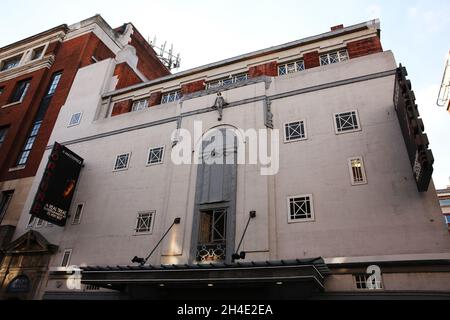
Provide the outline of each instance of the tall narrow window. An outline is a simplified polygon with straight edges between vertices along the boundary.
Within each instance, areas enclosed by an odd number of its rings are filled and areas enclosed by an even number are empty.
[[[79,204],[76,209],[72,223],[74,225],[79,225],[81,222],[84,206],[84,204]]]
[[[1,147],[4,142],[5,141],[8,130],[8,127],[4,126],[6,127],[0,127],[0,149]]]
[[[351,176],[351,181],[352,185],[356,186],[357,185],[367,184],[366,174],[362,157],[355,157],[349,159],[349,163]]]
[[[30,216],[30,218],[27,225],[27,229],[30,229],[34,227],[35,223],[37,218],[34,216]]]
[[[18,166],[22,166],[26,165],[27,162],[34,144],[42,124],[42,121],[38,121],[33,124],[33,125],[32,129],[26,141],[22,151],[18,159],[17,164]]]
[[[69,265],[72,253],[72,249],[66,249],[63,254],[63,257],[61,263],[61,267],[68,267]]]
[[[30,86],[31,80],[32,79],[26,79],[28,80],[23,80],[19,82],[18,82],[10,99],[9,103],[13,103],[22,102]]]
[[[54,93],[58,85],[61,78],[62,72],[58,72],[53,75],[46,94],[43,98],[40,103],[39,108],[32,127],[30,132],[25,142],[21,152],[17,160],[17,166],[25,166],[27,162],[31,152],[40,130],[47,110],[49,106]]]
[[[0,204],[0,224],[6,215],[8,208],[13,196],[14,192],[13,190],[11,191],[5,191],[1,193]]]
[[[197,262],[206,262],[223,261],[226,257],[227,213],[227,209],[216,209],[214,210],[200,212],[199,241],[198,245],[197,258]]]

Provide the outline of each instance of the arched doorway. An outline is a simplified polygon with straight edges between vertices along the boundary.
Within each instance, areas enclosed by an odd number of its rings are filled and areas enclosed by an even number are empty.
[[[196,192],[192,238],[191,260],[198,263],[230,262],[235,249],[235,238],[237,170],[237,138],[232,128],[214,128],[207,132],[203,137],[199,154],[200,158],[197,173]]]

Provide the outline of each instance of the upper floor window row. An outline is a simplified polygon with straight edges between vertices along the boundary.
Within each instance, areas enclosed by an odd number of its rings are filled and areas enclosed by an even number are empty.
[[[305,70],[305,65],[303,60],[298,60],[300,61],[290,62],[292,63],[280,64],[278,66],[278,73],[280,76],[294,73],[300,72]]]
[[[331,52],[326,54],[320,55],[320,65],[323,66],[331,64],[333,64],[349,60],[349,56],[347,50],[343,49],[345,50],[334,51],[336,52]]]
[[[31,49],[28,50],[22,53],[10,58],[5,59],[1,61],[0,62],[0,72],[9,70],[20,66],[21,65],[40,59],[43,55],[46,47],[46,45],[41,45],[41,46]]]
[[[241,73],[243,74],[232,75],[217,80],[211,81],[207,83],[207,89],[210,89],[217,88],[237,83],[244,81],[248,79],[248,73]]]
[[[161,104],[163,104],[172,103],[181,99],[182,98],[182,94],[180,90],[176,90],[178,91],[167,92],[169,93],[164,93],[162,96]]]

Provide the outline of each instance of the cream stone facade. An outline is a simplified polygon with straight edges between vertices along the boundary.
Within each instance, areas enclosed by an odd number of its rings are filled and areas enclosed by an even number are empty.
[[[228,248],[226,260],[234,253],[244,232],[250,212],[256,210],[256,218],[251,220],[241,248],[246,254],[244,262],[292,260],[322,257],[331,272],[325,279],[324,297],[377,294],[382,295],[432,294],[448,296],[450,292],[450,244],[447,231],[442,226],[442,216],[433,183],[423,194],[418,192],[393,103],[395,76],[398,65],[391,51],[378,52],[285,75],[250,77],[246,80],[225,86],[184,94],[180,100],[150,107],[144,110],[112,116],[114,105],[120,101],[147,99],[155,92],[171,92],[199,79],[207,83],[227,76],[248,72],[251,67],[275,61],[278,65],[303,59],[308,52],[318,51],[319,55],[345,49],[348,42],[376,37],[380,29],[377,20],[179,73],[113,92],[116,60],[108,59],[79,70],[67,100],[60,112],[46,152],[26,202],[15,237],[29,232],[30,209],[54,142],[62,143],[85,160],[71,209],[71,215],[65,228],[51,226],[31,227],[60,249],[51,259],[48,280],[35,298],[81,296],[88,297],[93,292],[67,290],[65,269],[60,267],[66,250],[70,250],[70,264],[83,267],[129,265],[133,256],[145,256],[155,247],[177,217],[182,223],[174,225],[148,262],[149,265],[195,265],[199,224],[199,169],[197,165],[175,165],[171,159],[173,145],[172,134],[181,128],[194,135],[195,121],[201,121],[204,133],[213,128],[268,129],[269,135],[264,143],[270,146],[270,134],[279,129],[279,171],[276,175],[261,176],[262,165],[236,165],[235,197],[228,213]],[[383,288],[374,293],[357,287],[355,277],[365,273],[369,265],[379,265],[382,271]],[[290,220],[290,197],[308,197],[313,208],[310,219]],[[342,133],[337,131],[336,114],[354,111],[358,119],[358,130]],[[285,142],[285,124],[303,120],[307,137],[293,142]],[[365,183],[353,184],[348,159],[363,158]],[[153,212],[152,228],[146,233],[136,233],[137,216],[143,212]],[[148,165],[149,149],[164,147],[164,157],[158,165]],[[226,102],[221,122],[213,108],[219,91]],[[130,154],[126,170],[114,171],[117,155]],[[82,113],[80,125],[69,126],[72,114]],[[80,224],[72,224],[80,203],[83,208]],[[191,144],[199,144],[204,137],[199,136]],[[102,287],[114,286],[105,280]],[[105,296],[114,292],[101,289]]]

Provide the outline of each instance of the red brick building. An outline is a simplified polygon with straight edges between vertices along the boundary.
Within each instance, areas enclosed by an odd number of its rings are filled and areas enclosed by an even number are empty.
[[[159,59],[153,49],[130,22],[114,30],[98,15],[70,26],[61,25],[4,47],[0,49],[0,248],[6,244],[12,236],[34,177],[61,108],[64,104],[78,70],[91,64],[107,59],[115,59],[115,68],[114,75],[117,79],[114,90],[170,74],[170,72]]]

